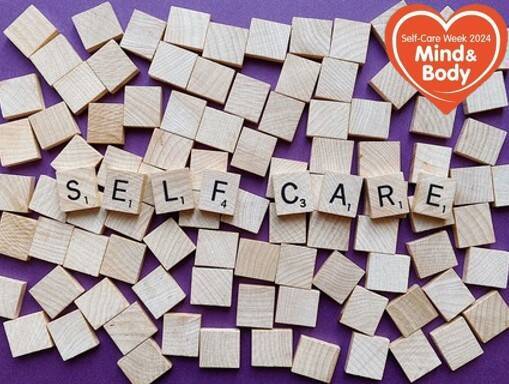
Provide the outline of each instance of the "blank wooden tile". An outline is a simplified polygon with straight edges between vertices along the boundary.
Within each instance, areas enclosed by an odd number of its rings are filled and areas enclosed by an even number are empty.
[[[190,139],[195,139],[207,102],[205,100],[174,90],[173,90],[170,96],[161,124],[161,129],[181,136]]]
[[[14,319],[18,317],[20,313],[25,292],[27,283],[24,281],[19,280],[10,278],[4,276],[0,276],[0,289],[2,292],[2,298],[0,301],[0,317],[7,319]]]
[[[275,287],[263,285],[239,284],[238,293],[238,302],[236,316],[236,323],[237,327],[264,328],[272,328],[273,326],[275,299]]]
[[[203,57],[206,58],[239,68],[243,65],[245,49],[247,42],[249,31],[248,29],[238,27],[214,22],[209,22],[203,50]]]
[[[201,186],[203,171],[206,169],[212,169],[226,173],[228,161],[228,153],[220,151],[197,149],[192,149],[191,152],[190,163],[190,167],[192,174],[193,190],[200,190]]]
[[[346,61],[338,60],[326,56],[323,60],[316,88],[315,95],[316,98],[325,99],[343,102],[351,102],[357,75],[358,65],[359,64]]]
[[[231,307],[233,280],[233,271],[229,269],[194,267],[193,266],[191,282],[191,296],[190,303],[193,305],[198,305],[224,307]]]
[[[504,207],[509,205],[509,165],[499,165],[491,168],[492,174],[493,186],[494,202],[493,207]]]
[[[152,60],[157,47],[163,36],[166,25],[166,23],[162,20],[139,10],[135,9],[132,14],[121,41],[120,46],[125,50],[147,60]]]
[[[50,86],[80,64],[83,61],[64,35],[58,35],[30,56],[30,59],[42,76]]]
[[[167,355],[193,357],[198,357],[199,353],[199,344],[202,315],[200,314],[184,313],[169,313],[164,315],[163,321],[162,354]]]
[[[6,120],[11,120],[30,115],[45,108],[45,104],[37,75],[33,74],[26,75],[0,81],[0,105],[2,112],[2,117]]]
[[[121,38],[123,32],[122,28],[110,3],[108,2],[104,2],[97,6],[80,13],[73,16],[72,20],[85,49],[89,52],[93,52],[111,39],[117,40]]]
[[[265,176],[277,142],[276,138],[253,129],[246,127],[244,127],[241,132],[234,152],[231,161],[231,166],[250,172],[263,177]]]
[[[409,336],[439,316],[431,302],[419,285],[415,284],[410,287],[406,293],[390,301],[387,306],[386,310],[398,329],[405,338]]]
[[[399,225],[399,218],[390,218],[372,219],[368,216],[360,215],[357,218],[357,224],[355,238],[354,248],[356,251],[369,252],[374,252],[394,254],[396,251],[396,247]]]
[[[89,106],[87,136],[87,142],[93,144],[124,144],[124,136],[123,119],[124,107],[122,104],[114,103],[91,103]]]
[[[305,103],[287,96],[281,95],[275,92],[270,92],[258,129],[263,132],[268,133],[281,139],[289,142],[293,141],[294,136],[303,111],[305,106]]]
[[[240,175],[236,174],[208,169],[202,173],[202,180],[200,190],[200,199],[198,208],[205,211],[220,213],[226,215],[233,215],[235,211],[235,207],[239,188],[240,179]]]
[[[366,276],[365,287],[370,290],[386,292],[391,292],[404,293],[407,291],[410,268],[410,257],[405,255],[396,254],[394,255],[378,253],[369,253],[366,268]]]
[[[23,213],[29,213],[29,204],[34,191],[35,178],[31,176],[16,175],[10,174],[0,174],[0,211],[7,211]]]
[[[377,92],[380,97],[386,101],[391,103],[394,107],[397,110],[401,109],[418,91],[405,79],[400,75],[390,61],[369,81],[369,85]]]
[[[191,239],[187,235],[177,224],[174,219],[169,218],[143,238],[148,247],[165,269],[169,270],[171,268],[195,250],[195,246]]]
[[[61,170],[56,172],[57,184],[59,197],[60,209],[65,212],[87,209],[99,207],[101,203],[98,192],[98,187],[96,173],[94,168],[76,168],[78,169]]]
[[[165,42],[161,41],[158,46],[148,72],[150,78],[154,79],[181,89],[185,89],[188,83],[195,63],[198,56],[196,53],[187,50]]]
[[[51,163],[51,167],[56,170],[93,167],[94,168],[100,163],[103,158],[103,155],[86,142],[80,135],[75,135],[56,157]],[[101,170],[100,168],[98,175],[99,181],[99,185],[104,185],[99,176]],[[106,155],[110,152],[107,148]],[[120,149],[115,148],[116,150],[121,151]]]
[[[46,175],[40,175],[29,205],[30,210],[31,210],[45,216],[52,218],[61,222],[65,222],[66,218],[66,214],[60,209],[59,200],[58,189],[56,180]]]
[[[106,183],[104,189],[104,195],[102,205],[105,209],[132,214],[139,214],[141,207],[142,194],[145,181],[145,175],[133,172],[130,172],[122,170],[116,170],[111,168],[107,170],[106,179]]]
[[[34,5],[29,5],[4,31],[5,36],[27,57],[31,56],[36,51],[50,41],[58,34],[58,30],[56,28]]]
[[[269,208],[269,242],[274,243],[285,243],[304,244],[307,237],[306,232],[306,214],[299,214],[280,216],[277,215],[275,203],[270,203]]]
[[[291,26],[286,24],[279,23],[272,21],[252,17],[251,21],[245,54],[246,56],[268,61],[283,62],[286,56],[291,32]]]
[[[503,130],[476,120],[469,118],[464,123],[454,149],[454,153],[467,158],[473,161],[483,164],[495,165],[505,140],[507,132]]]
[[[235,276],[240,276],[272,282],[276,281],[275,280],[280,251],[280,246],[261,241],[241,238],[239,242],[238,251],[235,269]]]
[[[340,216],[353,217],[357,216],[357,210],[362,188],[363,178],[359,176],[330,172],[326,172],[323,179],[320,190],[318,209],[321,212],[327,213]]]
[[[503,72],[501,71],[496,71],[487,79],[472,93],[467,97],[463,104],[465,114],[470,114],[487,111],[495,109],[507,107],[508,103],[507,94],[505,86]]]
[[[494,189],[492,179],[491,166],[476,166],[474,167],[450,168],[450,176],[456,183],[456,192],[454,198],[454,205],[463,205],[481,203],[488,203],[494,201]]]
[[[409,131],[427,136],[442,138],[450,138],[452,135],[456,113],[456,109],[447,114],[445,114],[440,110],[426,98],[422,96],[418,96],[416,100]]]
[[[132,384],[150,384],[162,376],[172,368],[172,363],[166,358],[162,354],[158,344],[152,339],[148,339],[141,344],[125,356],[116,363]]]
[[[389,348],[408,379],[411,383],[422,377],[441,365],[441,362],[431,345],[422,331],[419,330],[407,337],[401,337],[391,342]]]
[[[35,231],[32,244],[29,253],[30,256],[34,258],[56,264],[63,264],[73,229],[73,226],[43,217],[39,217]]]
[[[385,48],[385,31],[389,20],[398,10],[407,5],[405,1],[402,0],[386,10],[371,21],[371,25],[374,33],[376,37],[382,45]]]
[[[108,211],[101,207],[102,208],[95,208],[87,210],[70,212],[67,215],[67,222],[77,227],[96,234],[102,234],[104,231],[105,223],[108,213]],[[100,192],[99,194],[101,202],[103,194]]]
[[[361,64],[364,64],[366,60],[371,24],[363,22],[339,18],[335,18],[331,44],[329,56],[337,59],[349,61]]]
[[[196,141],[216,149],[232,153],[234,152],[243,124],[243,119],[239,117],[210,107],[206,107],[196,136]]]
[[[196,228],[215,229],[219,229],[220,225],[220,214],[215,213],[211,212],[203,211],[197,208],[199,204],[200,195],[200,191],[193,191],[193,195],[195,207],[194,209],[179,212],[179,218],[178,222],[179,226],[184,227]]]
[[[416,143],[414,144],[412,161],[410,169],[410,173],[408,181],[411,183],[416,183],[420,173],[425,173],[441,177],[447,177],[449,172],[449,167],[452,154],[452,150],[450,147],[421,143]]]
[[[274,198],[273,182],[272,181],[273,175],[305,171],[307,170],[307,162],[285,159],[286,158],[272,157],[271,161],[268,180],[266,193],[266,197],[270,198]]]
[[[418,214],[445,220],[452,218],[452,208],[455,201],[455,197],[457,190],[457,182],[452,178],[444,178],[424,173],[420,173],[417,180],[412,206],[410,207],[411,211]]]
[[[200,229],[198,232],[198,238],[196,248],[195,265],[202,266],[225,268],[234,268],[237,252],[239,234],[234,232]]]
[[[295,54],[318,59],[328,55],[331,43],[332,21],[328,20],[299,17],[293,17],[292,22],[292,32],[290,42],[289,52]]]
[[[222,215],[220,221],[252,233],[259,233],[261,227],[269,206],[269,200],[255,194],[239,189],[236,201],[233,215]]]
[[[322,340],[307,336],[301,334],[291,370],[291,372],[323,382],[330,384],[339,358],[340,350],[339,346]]]
[[[111,235],[106,249],[100,271],[101,275],[116,279],[130,284],[134,284],[138,281],[144,259],[146,249],[146,245],[138,242],[115,235]]]
[[[156,214],[160,214],[186,210],[194,208],[194,199],[192,189],[192,185],[191,176],[189,168],[183,168],[181,169],[176,169],[156,174],[151,177],[151,181],[155,205]]]
[[[240,330],[229,328],[202,328],[200,331],[200,345],[199,368],[240,368]]]
[[[320,63],[291,54],[288,54],[283,64],[279,78],[276,86],[275,91],[279,93],[296,99],[305,102],[310,102],[317,81],[321,66]]]
[[[123,150],[111,145],[109,145],[106,150],[105,154],[97,175],[99,185],[104,187],[106,180],[106,175],[109,169],[122,170],[132,172],[138,172],[143,159],[139,156],[127,151]]]
[[[297,288],[281,286],[279,290],[276,309],[275,322],[281,324],[287,324],[314,328],[316,325],[320,293],[318,290]]]
[[[164,41],[193,50],[202,51],[204,46],[210,20],[210,14],[180,7],[172,6],[170,8],[164,40]]]
[[[169,311],[184,299],[186,295],[179,285],[170,274],[166,272],[162,266],[159,266],[147,275],[132,287],[133,290],[145,306],[157,320],[159,318],[165,313]]]
[[[391,104],[387,102],[353,98],[355,99],[352,99],[349,124],[349,135],[365,138],[378,139],[387,139],[389,134],[391,115]]]
[[[343,140],[315,137],[312,142],[311,153],[309,168],[311,172],[322,174],[328,172],[333,172],[345,174],[350,174],[353,155],[354,142],[349,140]]]
[[[507,288],[507,281],[509,273],[509,252],[503,250],[479,248],[480,247],[471,247],[466,250],[462,279],[464,283],[469,284],[499,288],[503,289]]]
[[[40,151],[28,119],[23,119],[8,123],[0,124],[0,164],[4,167],[9,167],[22,164],[27,163],[41,159]]]
[[[475,299],[468,289],[463,283],[460,278],[453,269],[449,269],[431,280],[422,287],[427,296],[428,296],[445,320],[449,321],[455,317],[471,304],[473,303]]]
[[[476,300],[474,304],[464,311],[463,315],[478,338],[484,343],[486,343],[509,328],[509,308],[504,299],[498,291],[493,290]]]
[[[27,261],[29,257],[29,253],[31,246],[37,223],[37,220],[22,216],[13,214],[7,212],[3,212],[0,222],[0,254],[20,260]]]
[[[400,141],[361,141],[358,145],[358,172],[359,176],[368,177],[372,177],[385,175],[396,174],[401,171],[401,158]]]
[[[311,178],[309,172],[305,171],[300,172],[275,174],[272,176],[276,207],[276,211],[279,216],[293,214],[312,212],[314,208],[311,184]]]
[[[454,371],[471,361],[477,357],[483,354],[483,350],[479,344],[464,318],[461,316],[452,321],[442,325],[430,332],[432,339],[451,370]]]
[[[75,304],[93,328],[95,330],[97,330],[128,307],[129,304],[127,300],[116,286],[108,278],[104,278],[90,289],[75,300]]]
[[[325,213],[315,211],[312,212],[309,220],[307,242],[307,247],[312,247],[326,249],[347,251],[349,246],[350,231],[351,223],[351,218],[342,217]]]
[[[293,342],[292,329],[279,329],[281,328],[268,330],[254,329],[251,332],[251,367],[292,367],[293,349]]]
[[[109,239],[107,236],[96,234],[77,228],[75,228],[72,233],[71,237],[63,265],[65,268],[76,271],[96,277],[98,277]]]
[[[155,128],[160,126],[162,110],[162,88],[158,86],[125,86],[124,97],[124,127],[149,128]]]
[[[493,226],[490,208],[489,204],[485,203],[458,207],[454,208],[453,211],[455,219],[455,223],[453,226],[453,231],[457,248],[465,248],[475,246],[491,244],[496,242]]]
[[[312,248],[288,244],[283,244],[280,249],[280,253],[275,283],[281,285],[293,287],[311,289],[316,260],[317,250]]]
[[[408,186],[407,182],[403,179],[403,175],[399,173],[400,174],[386,175],[366,178],[366,190],[369,207],[369,216],[373,219],[398,216],[409,212],[407,193]]]
[[[351,375],[363,377],[375,380],[382,380],[389,348],[390,340],[384,337],[378,336],[367,336],[353,331],[346,359],[345,372]]]
[[[4,328],[12,357],[15,358],[54,347],[53,342],[47,329],[48,320],[44,312],[40,311],[10,320],[4,322]]]
[[[237,73],[224,109],[225,111],[241,117],[253,123],[258,123],[259,120],[270,90],[270,84],[242,74],[241,73]]]
[[[409,217],[413,233],[418,233],[429,230],[433,229],[442,228],[454,224],[454,215],[452,215],[446,219],[441,219],[435,218],[428,216],[417,214],[411,211]],[[408,197],[409,206],[412,207],[413,203],[413,195]]]
[[[193,141],[175,134],[167,132],[161,129],[154,129],[153,133],[147,148],[143,161],[148,164],[165,170],[172,169],[177,169],[184,168],[190,154],[193,143]]]
[[[226,66],[198,56],[194,67],[186,90],[191,93],[220,104],[224,104],[226,99],[235,74],[234,70]]]
[[[138,302],[135,302],[103,326],[105,330],[122,353],[125,355],[156,333],[158,329],[146,313]]]
[[[321,137],[333,139],[346,139],[348,134],[348,129],[350,109],[350,105],[346,103],[332,101],[318,100],[313,99],[310,103],[306,133],[307,137]]]

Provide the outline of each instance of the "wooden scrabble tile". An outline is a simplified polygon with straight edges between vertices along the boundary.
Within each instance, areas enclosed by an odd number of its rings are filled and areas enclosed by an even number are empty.
[[[356,136],[364,138],[379,139],[387,140],[389,135],[391,115],[391,104],[387,102],[353,98],[355,99],[352,99],[349,124],[349,135]]]
[[[450,162],[452,154],[452,150],[450,147],[421,143],[414,143],[413,154],[408,183],[416,183],[420,173],[424,173],[434,175],[440,177],[448,177]]]
[[[183,168],[181,169],[176,169],[152,175],[151,180],[155,206],[156,214],[160,214],[186,210],[194,208],[194,200],[192,188],[191,174],[189,168]]]
[[[196,135],[196,142],[207,145],[213,148],[231,153],[234,152],[243,124],[243,119],[239,117],[210,107],[206,107]]]
[[[295,54],[308,57],[320,59],[328,55],[331,43],[332,21],[328,20],[300,17],[293,17],[292,22],[292,32],[290,42],[289,52]]]
[[[272,176],[277,216],[301,213],[312,212],[314,208],[311,184],[311,178],[309,172],[305,171],[299,172],[275,174]]]
[[[36,51],[50,41],[58,34],[58,30],[56,28],[34,5],[31,5],[23,11],[3,32],[8,39],[27,57],[31,56]]]
[[[374,335],[388,302],[388,298],[370,291],[360,286],[356,286],[349,297],[344,306],[339,321],[340,323],[360,332],[370,335]]]
[[[322,340],[307,336],[301,334],[291,370],[291,372],[323,382],[330,383],[332,379],[339,357],[340,349],[338,345],[326,342]]]
[[[155,334],[158,330],[156,326],[149,317],[138,302],[135,302],[103,326],[105,330],[122,353],[124,356],[128,353]]]
[[[199,204],[200,195],[200,191],[193,191],[193,195],[195,207],[194,209],[179,212],[179,218],[178,222],[179,226],[184,227],[196,228],[215,229],[219,229],[220,225],[220,214],[215,213],[211,212],[203,211],[197,208]]]
[[[479,344],[464,318],[460,316],[454,320],[435,328],[430,334],[436,346],[452,371],[454,371],[483,354],[483,350]]]
[[[471,304],[475,301],[475,299],[468,289],[463,283],[460,278],[453,269],[449,269],[431,280],[422,287],[424,291],[446,321],[449,321],[455,317]]]
[[[100,163],[103,158],[103,155],[86,142],[80,135],[75,135],[56,157],[51,163],[51,167],[56,170],[93,167],[94,168]],[[109,150],[107,150],[105,155],[108,155]],[[99,181],[99,186],[104,184]],[[121,151],[120,149],[115,148],[116,150]]]
[[[245,49],[247,42],[249,31],[248,29],[238,27],[214,22],[210,22],[208,28],[203,49],[203,57],[229,65],[240,68],[243,65]]]
[[[126,355],[125,355],[116,363],[132,384],[148,384],[153,382],[169,371],[172,367],[172,363],[166,358],[162,354],[158,344],[153,339],[149,338]]]
[[[202,328],[200,331],[200,345],[199,368],[240,368],[240,329],[222,328]]]
[[[0,164],[4,167],[10,167],[42,159],[41,157],[40,151],[28,119],[22,119],[8,123],[0,124]]]
[[[288,47],[290,37],[291,29],[290,25],[275,22],[257,18],[251,18],[251,21],[245,54],[246,56],[258,59],[282,63],[285,59]]]
[[[131,284],[135,284],[139,278],[145,255],[146,245],[138,242],[115,235],[111,235],[106,249],[99,274]]]
[[[317,249],[288,244],[281,244],[280,253],[275,283],[281,285],[293,287],[310,289],[312,284],[317,254]]]
[[[297,288],[282,286],[280,286],[278,296],[276,309],[275,322],[281,324],[287,324],[314,328],[316,325],[320,293],[318,290]]]
[[[457,191],[457,182],[452,178],[443,178],[421,172],[418,176],[415,191],[413,198],[413,204],[410,209],[414,212],[423,215],[443,219],[448,219],[452,217],[452,209]]]
[[[389,20],[398,10],[407,5],[405,1],[402,0],[386,10],[371,21],[371,25],[376,38],[377,38],[383,47],[385,48],[385,31]]]
[[[233,284],[233,271],[229,269],[194,267],[193,266],[191,282],[191,297],[190,301],[191,305],[198,305],[224,307],[230,307],[231,305]]]
[[[147,235],[145,236],[143,240],[148,247],[165,269],[169,270],[175,265],[195,250],[195,246],[191,239],[187,235],[172,218],[169,218]]]
[[[454,215],[452,215],[446,219],[440,219],[422,215],[415,213],[411,211],[409,215],[411,225],[413,233],[418,233],[429,230],[433,229],[442,228],[454,224]],[[411,208],[413,205],[413,196],[408,196],[408,203]]]
[[[315,211],[311,213],[309,221],[307,241],[307,246],[324,249],[347,251],[349,246],[350,231],[351,223],[351,218],[342,217],[325,213]]]
[[[54,319],[78,297],[86,291],[77,280],[61,266],[57,266],[34,285],[29,291],[31,295],[51,319]]]
[[[260,121],[258,129],[263,132],[268,133],[281,139],[290,142],[292,142],[305,105],[305,103],[287,96],[281,95],[275,92],[270,92],[265,109]]]
[[[306,133],[307,137],[321,137],[333,139],[347,139],[350,109],[350,105],[346,103],[332,101],[318,100],[313,99],[310,103]]]
[[[193,190],[200,190],[201,186],[203,171],[207,169],[211,169],[223,172],[227,172],[228,158],[228,153],[220,151],[197,149],[192,149],[190,159],[190,168],[192,175]]]
[[[170,310],[185,298],[186,294],[170,274],[166,272],[162,266],[159,266],[147,275],[132,287],[133,290],[153,316],[157,319]]]
[[[237,327],[266,328],[272,328],[273,326],[275,299],[275,287],[263,285],[239,284],[238,293],[238,302],[236,316],[236,323]]]
[[[498,291],[493,290],[476,300],[474,304],[464,311],[463,315],[478,338],[484,343],[486,343],[509,328],[509,308],[504,299]]]
[[[85,49],[89,52],[93,52],[111,39],[118,40],[122,37],[123,31],[111,4],[108,2],[104,2],[97,6],[75,15],[71,18]]]
[[[40,311],[11,320],[5,321],[3,325],[11,353],[12,357],[15,358],[43,350],[48,349],[53,347],[53,342],[47,329],[48,320],[44,312]]]
[[[162,109],[162,88],[158,86],[125,86],[124,97],[124,120],[123,124],[125,127],[148,128],[156,128],[160,126]]]
[[[319,198],[318,211],[340,216],[350,217],[352,218],[356,216],[362,188],[363,178],[359,176],[339,173],[326,172],[322,181]]]
[[[458,265],[457,259],[448,234],[445,230],[441,231],[406,243],[407,249],[412,258],[417,276],[422,279],[454,267]]]
[[[34,191],[35,178],[31,176],[27,176],[7,174],[0,174],[0,211],[7,211],[25,213],[29,213],[29,204]]]
[[[203,50],[210,21],[210,14],[180,7],[172,6],[170,8],[164,40],[164,41],[190,49],[201,52]]]
[[[123,104],[113,103],[92,103],[89,105],[88,118],[87,142],[91,144],[118,144],[123,145],[125,141],[124,135],[123,120],[124,108]]]
[[[49,176],[44,175],[40,175],[31,199],[29,207],[30,210],[40,214],[62,222],[66,222],[66,214],[60,208],[57,181]]]
[[[463,271],[463,283],[498,288],[504,289],[507,288],[507,281],[509,273],[509,252],[502,250],[473,247],[467,249],[465,259]]]
[[[51,86],[57,81],[77,66],[82,63],[82,59],[75,50],[64,35],[59,34],[45,45],[30,56],[30,59],[47,83]]]
[[[361,64],[365,64],[371,27],[369,23],[339,18],[335,18],[331,44],[329,56],[337,59],[349,61]]]
[[[256,174],[256,175],[264,177],[268,168],[277,142],[277,138],[271,136],[250,128],[244,127],[241,132],[234,152],[231,161],[231,166]]]
[[[2,300],[0,300],[0,317],[7,319],[14,319],[19,316],[25,292],[27,283],[24,281],[19,280],[10,278],[4,276],[0,276],[0,289],[2,292]]]
[[[369,81],[369,84],[382,99],[392,104],[396,110],[401,109],[418,91],[405,79],[400,75],[390,61]]]
[[[199,353],[199,344],[202,315],[200,314],[184,313],[166,313],[163,318],[162,354],[167,355],[193,357],[198,357]]]
[[[241,117],[253,123],[258,123],[259,120],[270,90],[270,84],[242,74],[241,73],[237,73],[224,109],[225,111]]]
[[[235,74],[234,70],[226,66],[198,56],[186,89],[186,90],[191,93],[220,104],[224,104],[226,99]]]
[[[94,168],[75,168],[77,169],[60,170],[56,172],[57,185],[58,189],[60,209],[65,212],[87,209],[99,207],[101,203],[98,192],[98,187],[96,173]]]
[[[142,162],[137,172],[146,175],[143,191],[143,202],[150,205],[154,206],[154,197],[153,195],[151,179],[153,175],[164,172],[164,170],[148,164],[143,162]]]
[[[280,246],[261,241],[241,238],[239,242],[235,271],[235,276],[240,276],[272,282],[276,281],[275,280],[280,251]]]
[[[105,222],[107,218],[108,212],[107,210],[101,207],[102,208],[93,208],[88,210],[69,212],[67,215],[67,222],[77,227],[96,234],[101,234],[104,232]],[[99,191],[99,195],[102,203],[103,193]]]
[[[386,175],[366,178],[366,187],[369,206],[369,216],[373,219],[388,217],[398,216],[409,212],[408,200],[407,196],[408,184],[403,178],[403,174],[399,173],[400,174]]]
[[[207,169],[202,172],[202,180],[200,190],[200,199],[198,207],[201,210],[218,213],[225,215],[233,215],[235,211],[235,207],[240,183],[240,175],[232,173],[218,171],[210,169]]]
[[[307,234],[306,233],[306,214],[299,214],[279,216],[277,215],[275,203],[270,203],[269,208],[269,242],[274,243],[287,243],[302,244],[306,243]]]
[[[207,102],[205,100],[174,90],[171,93],[161,124],[161,129],[181,136],[190,139],[195,139]]]
[[[391,342],[389,346],[390,350],[396,359],[409,381],[413,382],[417,380],[441,365],[441,362],[431,345],[422,331],[419,330],[407,337],[401,337]]]
[[[223,268],[234,268],[237,254],[237,250],[239,238],[239,234],[235,232],[200,229],[198,232],[198,238],[196,248],[195,265],[199,266],[203,266]]]
[[[422,96],[418,96],[416,100],[411,122],[410,125],[410,132],[421,134],[427,136],[442,138],[451,138],[453,130],[456,113],[456,109],[447,114],[442,112],[426,98]]]
[[[145,182],[145,175],[133,172],[132,172],[110,168],[107,170],[106,183],[104,189],[104,195],[102,205],[105,209],[132,214],[139,214],[141,209],[141,205],[143,186]]]
[[[261,227],[269,206],[269,200],[255,194],[239,189],[236,200],[234,213],[230,216],[226,215],[222,215],[220,221],[252,233],[259,233]]]
[[[475,246],[491,244],[496,242],[493,226],[490,208],[489,204],[485,203],[459,207],[455,207],[453,211],[455,219],[455,223],[453,226],[453,231],[457,248],[465,248]]]
[[[267,330],[255,329],[251,330],[251,367],[292,367],[293,349],[293,334],[292,329],[283,329],[280,328]]]
[[[269,174],[266,193],[266,198],[274,198],[274,194],[273,183],[272,179],[274,174],[283,174],[297,172],[302,172],[307,170],[307,162],[286,159],[284,158],[272,157],[270,165]]]
[[[294,55],[290,53],[287,56],[283,64],[279,78],[276,86],[275,91],[279,93],[296,99],[305,102],[310,102],[320,71],[321,67],[320,63]]]
[[[357,75],[358,68],[358,64],[346,61],[338,60],[326,56],[323,60],[315,92],[315,97],[319,98],[343,102],[351,102]]]
[[[98,277],[109,239],[107,236],[91,233],[85,230],[75,228],[72,233],[67,252],[63,265],[65,268],[76,271],[96,277]]]
[[[503,73],[502,71],[495,71],[486,81],[467,97],[463,104],[465,114],[470,114],[487,111],[495,109],[507,107],[508,106],[508,102]]]
[[[112,169],[132,172],[134,173],[138,171],[142,162],[142,158],[130,152],[123,150],[111,145],[109,145],[106,150],[105,154],[97,175],[99,185],[104,187],[106,180],[106,176],[108,169]]]
[[[0,222],[0,254],[20,260],[27,261],[29,257],[29,250],[30,250],[37,223],[36,220],[26,217],[5,212],[3,212]]]
[[[494,200],[493,207],[504,207],[509,205],[509,165],[499,165],[491,168],[492,173],[493,187]]]
[[[374,252],[394,254],[396,251],[396,247],[399,225],[399,220],[397,217],[391,218],[372,219],[368,216],[362,215],[357,216],[357,224],[355,238],[354,248],[356,251],[367,252]]]
[[[162,20],[139,10],[135,9],[132,14],[121,41],[120,46],[125,50],[147,60],[151,60],[154,56],[157,47],[164,34],[166,23]]]
[[[358,147],[358,175],[364,177],[372,177],[385,175],[398,174],[401,170],[401,158],[400,141],[360,141]]]
[[[375,380],[382,380],[389,348],[390,340],[384,337],[378,336],[367,336],[353,331],[346,359],[345,372],[351,375],[363,377]]]
[[[185,89],[188,83],[195,63],[198,56],[196,53],[187,50],[171,44],[161,41],[158,46],[148,72],[150,78],[157,80],[181,89]]]
[[[473,119],[467,118],[464,123],[454,149],[454,153],[467,158],[473,161],[483,164],[495,165],[505,140],[507,133],[505,130],[497,128]]]
[[[310,172],[322,174],[328,172],[333,172],[345,174],[350,174],[353,155],[354,142],[349,140],[341,140],[318,137],[314,137],[312,142],[310,162],[309,163]]]
[[[128,307],[129,305],[128,301],[110,279],[104,278],[90,289],[75,300],[75,304],[93,328],[95,330],[97,330]]]
[[[455,168],[450,168],[450,176],[456,183],[456,192],[454,198],[454,205],[462,205],[494,202],[494,191],[492,177],[491,167],[486,165],[487,166],[482,166]]]
[[[59,265],[63,264],[73,230],[73,226],[40,216],[38,219],[32,243],[29,252],[29,256],[45,261]]]
[[[415,284],[410,287],[406,293],[390,301],[387,306],[386,310],[398,329],[404,337],[408,337],[439,316],[431,302],[419,285]]]
[[[366,276],[365,287],[370,290],[388,292],[404,293],[407,291],[410,268],[410,257],[405,255],[397,254],[394,255],[378,253],[369,253],[366,268]]]

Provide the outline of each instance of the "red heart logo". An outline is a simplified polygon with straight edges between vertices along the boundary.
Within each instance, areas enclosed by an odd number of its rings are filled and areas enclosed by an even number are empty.
[[[422,5],[411,5],[401,9],[392,16],[388,23],[385,37],[387,52],[392,63],[399,73],[442,111],[447,114],[451,111],[484,82],[498,67],[503,59],[507,45],[507,30],[503,18],[492,8],[480,5],[472,5],[461,8],[446,21],[433,8]]]

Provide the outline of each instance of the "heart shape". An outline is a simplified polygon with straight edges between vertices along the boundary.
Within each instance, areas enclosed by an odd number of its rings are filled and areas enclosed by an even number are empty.
[[[460,8],[447,21],[431,7],[420,5],[411,5],[401,9],[392,16],[388,23],[385,36],[387,51],[391,62],[398,72],[444,113],[450,112],[488,79],[498,67],[503,59],[507,44],[507,30],[503,18],[492,8],[479,5],[473,5]]]

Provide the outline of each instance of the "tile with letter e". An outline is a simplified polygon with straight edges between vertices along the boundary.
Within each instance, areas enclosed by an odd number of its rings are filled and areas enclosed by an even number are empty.
[[[63,212],[68,212],[99,207],[101,203],[99,195],[96,173],[94,168],[78,168],[76,169],[60,170],[56,172],[56,176],[58,189],[60,208]]]
[[[233,215],[235,210],[235,206],[239,189],[240,180],[241,176],[237,174],[212,170],[205,170],[202,175],[202,179],[200,191],[200,199],[198,207],[201,210],[218,213],[226,215]]]
[[[291,31],[291,26],[286,24],[279,23],[272,21],[252,17],[251,20],[245,55],[248,57],[252,57],[257,59],[277,62],[282,63],[286,57]]]
[[[272,176],[274,192],[277,216],[301,213],[312,212],[314,208],[311,184],[311,178],[308,171],[278,174]]]
[[[182,169],[176,169],[152,175],[151,180],[153,194],[156,214],[160,214],[185,210],[194,208],[194,199],[192,189],[191,174],[189,168],[184,168]]]
[[[139,214],[141,208],[143,187],[145,182],[145,175],[133,172],[111,169],[107,169],[106,183],[104,189],[104,194],[102,203],[102,207],[109,210],[133,214]]]
[[[346,359],[345,372],[351,375],[363,377],[375,380],[382,380],[385,368],[386,361],[389,349],[390,340],[384,337],[378,336],[367,336],[353,331],[351,338],[347,356]]]
[[[452,218],[452,209],[455,202],[456,182],[453,178],[446,178],[420,173],[417,180],[411,211],[418,214],[445,220]]]
[[[276,310],[275,322],[281,324],[287,324],[314,328],[316,325],[320,293],[318,290],[297,288],[281,286],[279,289]]]
[[[11,354],[13,358],[26,355],[40,351],[52,348],[54,344],[47,329],[48,320],[44,312],[40,311],[3,322],[4,328]]]
[[[339,358],[340,350],[339,346],[322,340],[307,336],[301,334],[292,366],[291,371],[293,373],[307,377],[330,384]]]
[[[199,368],[240,368],[240,329],[224,328],[202,328],[200,331],[200,341]]]

